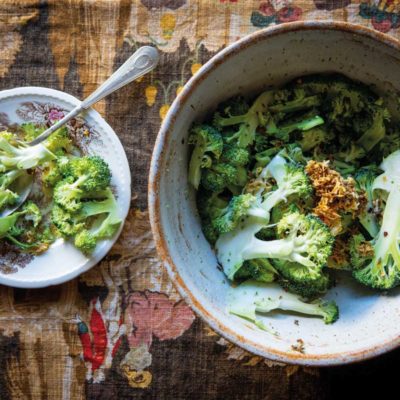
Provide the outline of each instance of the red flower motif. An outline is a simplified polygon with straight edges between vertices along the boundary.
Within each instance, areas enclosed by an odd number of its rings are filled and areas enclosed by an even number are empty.
[[[271,16],[275,14],[275,10],[272,4],[268,1],[266,2],[262,2],[259,7],[259,10],[263,15],[267,16]]]
[[[55,109],[51,109],[48,115],[48,120],[52,122],[57,121],[63,118],[64,117],[64,113],[62,111]]]
[[[386,33],[392,28],[392,22],[391,20],[387,18],[381,19],[374,16],[373,16],[371,20],[373,27],[377,30],[381,32]]]
[[[195,318],[194,314],[188,306],[181,301],[175,303],[162,293],[152,292],[146,290],[145,292],[135,292],[128,297],[127,306],[125,313],[125,319],[127,327],[128,339],[130,347],[137,347],[144,344],[150,347],[152,341],[153,335],[160,340],[174,339],[182,335],[188,329],[189,329]]]
[[[288,7],[284,7],[278,11],[277,16],[278,21],[282,23],[287,22],[291,22],[296,21],[300,19],[302,15],[302,9],[296,6],[292,7]]]

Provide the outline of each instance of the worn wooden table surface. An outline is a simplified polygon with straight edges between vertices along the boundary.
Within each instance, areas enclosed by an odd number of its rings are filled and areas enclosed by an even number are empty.
[[[90,92],[116,69],[139,45],[153,43],[161,52],[161,63],[156,72],[121,90],[97,106],[120,137],[129,159],[133,180],[132,207],[121,238],[103,262],[81,277],[61,286],[40,290],[15,290],[0,286],[0,399],[108,399],[112,397],[120,399],[332,399],[345,397],[349,385],[356,387],[360,396],[368,397],[377,386],[390,386],[391,382],[387,377],[400,359],[400,351],[357,365],[320,370],[281,365],[253,356],[226,342],[204,325],[180,299],[162,268],[156,254],[148,222],[146,195],[147,176],[152,149],[161,120],[180,88],[199,67],[222,47],[246,34],[267,26],[295,20],[317,19],[342,20],[360,23],[399,37],[400,9],[398,0],[381,0],[366,2],[346,0],[96,0],[0,0],[0,89],[30,85],[45,86],[60,89],[81,98]]]

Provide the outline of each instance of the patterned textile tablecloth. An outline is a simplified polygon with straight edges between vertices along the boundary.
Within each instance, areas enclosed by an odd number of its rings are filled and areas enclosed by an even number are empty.
[[[328,369],[315,369],[282,365],[249,354],[229,343],[210,330],[180,299],[162,267],[156,253],[148,221],[146,190],[150,157],[159,126],[171,103],[184,84],[209,58],[226,45],[249,33],[268,26],[296,20],[341,20],[359,23],[399,37],[400,17],[400,0],[269,0],[17,0],[0,0],[0,89],[31,85],[57,88],[82,98],[109,76],[139,45],[155,44],[161,52],[161,62],[157,71],[124,88],[96,107],[119,135],[129,159],[133,180],[132,206],[122,235],[107,257],[91,271],[66,284],[42,290],[16,290],[0,286],[0,399],[180,399],[337,399],[346,392],[348,385],[359,386],[359,396],[368,393],[370,381],[389,383],[384,377],[400,358],[399,351],[362,364]]]

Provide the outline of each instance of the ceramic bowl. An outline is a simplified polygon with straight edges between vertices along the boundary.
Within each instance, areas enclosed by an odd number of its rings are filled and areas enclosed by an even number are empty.
[[[400,344],[400,297],[395,293],[385,296],[362,287],[356,283],[341,277],[338,285],[330,291],[329,296],[337,301],[341,313],[339,321],[332,325],[324,325],[322,320],[285,314],[272,314],[266,319],[279,336],[260,330],[247,322],[228,313],[226,307],[226,297],[229,283],[217,266],[216,257],[203,235],[195,205],[195,192],[187,183],[187,170],[189,153],[188,130],[193,121],[200,120],[214,109],[218,103],[234,95],[257,93],[269,86],[278,86],[296,77],[313,73],[338,72],[371,85],[377,91],[393,100],[395,94],[400,88],[400,43],[390,37],[366,28],[345,23],[317,22],[306,22],[281,25],[255,33],[229,46],[208,61],[189,82],[170,108],[159,133],[152,159],[149,188],[149,202],[151,221],[158,251],[171,277],[185,300],[213,329],[232,342],[255,354],[274,360],[290,363],[320,366],[354,362],[369,358],[393,349]],[[299,351],[299,343],[303,343],[303,351]]]
[[[100,242],[91,256],[86,256],[74,247],[72,243],[59,239],[45,252],[37,256],[26,255],[0,248],[0,284],[16,287],[29,288],[38,288],[63,283],[90,269],[104,257],[118,238],[119,232],[114,237]],[[129,209],[131,194],[131,179],[129,166],[125,152],[117,136],[113,130],[95,110],[91,109],[76,118],[68,124],[69,131],[85,154],[101,156],[109,165],[112,173],[112,179],[111,183],[117,199],[121,219],[125,219]],[[56,90],[38,87],[23,87],[0,92],[0,131],[25,122],[34,122],[39,125],[45,125],[59,119],[68,111],[80,104],[79,100],[72,96]]]

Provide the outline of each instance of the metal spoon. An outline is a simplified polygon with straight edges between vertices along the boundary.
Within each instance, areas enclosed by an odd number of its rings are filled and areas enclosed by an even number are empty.
[[[129,83],[154,69],[158,63],[159,58],[159,54],[156,48],[148,46],[143,46],[136,51],[133,55],[98,88],[90,95],[60,120],[46,130],[31,142],[24,144],[31,146],[39,144],[45,140],[56,130],[64,125],[73,118],[110,94]],[[19,194],[19,198],[16,204],[12,207],[7,208],[0,212],[0,218],[9,215],[18,209],[27,199],[33,187],[33,176],[26,174],[17,180],[15,187],[15,192]]]
[[[29,195],[32,189],[33,185],[33,176],[27,173],[22,175],[17,179],[16,179],[11,188],[13,191],[19,195],[18,199],[14,205],[10,207],[3,209],[0,213],[0,218],[6,217],[11,214],[15,211],[25,202]]]
[[[103,84],[77,106],[61,119],[28,144],[32,146],[42,142],[46,139],[56,130],[63,126],[70,120],[96,103],[115,91],[141,76],[149,72],[155,68],[159,59],[159,55],[156,48],[148,46],[143,46],[136,51],[125,63],[106,80]]]

